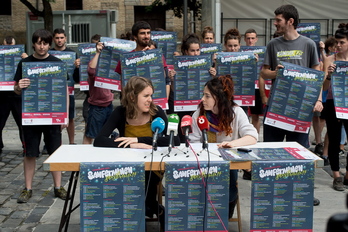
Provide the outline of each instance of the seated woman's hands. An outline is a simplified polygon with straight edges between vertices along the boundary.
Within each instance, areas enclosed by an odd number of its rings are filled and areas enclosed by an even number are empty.
[[[120,142],[121,143],[117,146],[120,147],[127,147],[129,144],[130,148],[147,149],[152,149],[152,146],[144,143],[138,143],[138,138],[136,137],[120,137],[114,140],[116,142]]]
[[[116,142],[120,142],[121,143],[117,146],[120,147],[127,147],[129,145],[133,144],[138,143],[138,139],[135,137],[120,137],[114,140]]]

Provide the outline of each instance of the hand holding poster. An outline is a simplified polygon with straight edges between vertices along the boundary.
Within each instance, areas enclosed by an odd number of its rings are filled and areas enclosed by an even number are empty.
[[[87,81],[88,77],[87,69],[90,61],[94,56],[96,53],[96,44],[94,43],[89,43],[87,44],[78,44],[78,52],[80,60],[79,77],[80,75],[80,90],[83,91],[88,91],[89,89],[89,85]]]
[[[226,75],[231,75],[234,82],[234,101],[240,106],[255,106],[255,81],[257,78],[257,64],[256,59],[254,54],[250,52],[221,52],[217,53],[216,60],[216,64],[217,76]]]
[[[67,88],[67,67],[65,62],[22,62],[22,79],[26,78],[30,79],[30,86],[23,90],[22,95],[22,125],[59,125],[68,123]]]
[[[319,96],[324,76],[324,72],[285,62],[281,62],[285,69],[279,69],[274,83],[272,93],[269,100],[269,106],[264,123],[268,125],[280,128],[285,130],[303,133],[308,133],[310,128],[312,119],[314,106]]]
[[[22,58],[21,57],[22,53],[24,53],[24,45],[3,45],[1,46],[0,47],[0,91],[13,91],[13,89],[15,82],[13,79],[16,71],[17,66],[19,62]]]
[[[196,110],[201,98],[204,87],[206,83],[211,77],[209,70],[212,65],[211,55],[201,55],[199,56],[176,56],[175,68],[176,74],[174,78],[174,111],[192,111]]]
[[[164,56],[168,65],[174,65],[174,52],[176,51],[177,41],[177,32],[161,31],[151,31],[151,40],[155,41],[157,44],[157,48],[161,50],[162,50]]]
[[[338,118],[344,119],[348,119],[348,88],[347,90],[348,82],[348,62],[346,61],[335,61],[336,66],[336,70],[332,73],[332,77],[331,84],[333,97],[335,106],[336,116]]]
[[[168,104],[166,92],[166,85],[164,71],[163,60],[163,56],[159,49],[153,49],[151,50],[141,51],[137,52],[123,53],[120,57],[122,72],[122,85],[125,86],[129,79],[134,76],[139,76],[144,77],[151,80],[155,90],[152,97],[155,104],[161,106],[162,109],[168,109]]]
[[[121,91],[121,79],[119,74],[114,71],[120,59],[120,54],[125,52],[129,52],[135,49],[136,45],[134,41],[118,39],[105,37],[101,37],[100,42],[104,43],[104,48],[101,53],[98,61],[94,86],[102,88],[114,90]]]
[[[76,58],[76,54],[75,52],[65,51],[49,50],[48,53],[58,58],[67,64],[67,67],[68,71],[67,71],[69,79],[68,82],[68,87],[69,95],[74,95],[74,81],[73,76],[75,68],[74,61],[75,63]]]

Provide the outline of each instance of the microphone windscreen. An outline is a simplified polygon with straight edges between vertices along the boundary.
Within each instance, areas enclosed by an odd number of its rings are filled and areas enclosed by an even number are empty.
[[[200,115],[197,119],[197,122],[198,126],[201,131],[205,130],[209,130],[209,123],[207,119],[203,114],[201,117]]]
[[[177,135],[179,120],[179,116],[176,114],[171,114],[169,115],[168,116],[168,124],[167,135],[171,134],[170,133],[170,131],[173,131],[175,136]]]
[[[153,132],[157,132],[155,131],[158,130],[158,133],[162,133],[165,127],[165,123],[163,119],[159,117],[158,117],[154,119],[151,124],[151,128]]]
[[[186,116],[183,116],[181,120],[181,124],[180,126],[182,130],[183,135],[185,133],[184,131],[187,127],[188,129],[188,133],[192,133],[192,117],[188,115],[184,115]]]

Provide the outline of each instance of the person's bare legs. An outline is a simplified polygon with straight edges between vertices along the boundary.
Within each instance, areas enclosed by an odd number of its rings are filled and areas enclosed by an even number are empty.
[[[32,184],[35,172],[36,164],[36,157],[24,157],[24,171],[25,183],[25,187],[28,189],[32,189]]]
[[[54,186],[54,187],[59,188],[61,186],[61,182],[62,172],[60,171],[52,171],[51,173],[53,178]]]
[[[85,135],[84,134],[83,140],[83,144],[92,144],[93,143],[93,139],[88,137]]]
[[[74,141],[75,135],[75,130],[74,119],[69,119],[69,123],[67,129],[68,136],[69,140],[69,144],[73,144],[76,142]]]

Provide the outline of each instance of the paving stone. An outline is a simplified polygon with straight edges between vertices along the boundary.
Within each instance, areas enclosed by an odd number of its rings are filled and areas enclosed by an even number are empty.
[[[10,216],[10,218],[15,219],[23,219],[27,217],[31,211],[17,211],[13,212]]]
[[[5,209],[5,207],[1,207],[0,210],[0,215],[8,216],[9,215],[13,212],[13,209],[11,208],[6,207]]]
[[[11,197],[7,194],[5,195],[0,195],[0,205],[2,205]]]
[[[22,222],[22,220],[18,219],[10,219],[12,218],[5,220],[2,224],[1,226],[4,228],[10,228],[14,229],[19,226]],[[12,232],[14,231],[16,230],[12,230]]]
[[[3,224],[1,223],[8,217],[4,215],[0,215],[0,225]],[[0,226],[0,228],[2,227]],[[2,230],[0,230],[0,231],[1,231]]]
[[[34,230],[36,227],[38,223],[37,222],[35,223],[25,223],[21,224],[19,228],[15,231],[18,232],[23,232],[34,231]],[[52,230],[47,229],[46,232],[49,231],[55,231],[58,229],[56,228]]]

